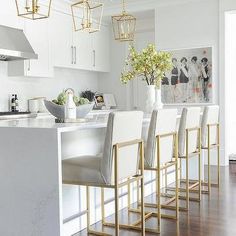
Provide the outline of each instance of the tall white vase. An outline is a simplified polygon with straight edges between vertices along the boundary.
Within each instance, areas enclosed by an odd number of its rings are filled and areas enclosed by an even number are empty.
[[[163,107],[162,99],[161,94],[161,85],[160,88],[156,88],[155,91],[155,102],[153,106],[153,109],[162,109]]]
[[[147,88],[146,93],[146,105],[145,109],[147,113],[151,113],[153,111],[155,100],[155,85],[147,85],[146,90]]]

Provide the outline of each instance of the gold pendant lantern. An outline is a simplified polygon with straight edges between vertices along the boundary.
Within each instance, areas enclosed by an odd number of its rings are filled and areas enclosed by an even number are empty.
[[[85,31],[91,33],[96,32],[100,30],[102,17],[103,11],[103,4],[96,1],[90,0],[82,0],[72,5],[71,6],[73,20],[74,26],[75,31]]]
[[[136,26],[136,18],[132,15],[127,13],[125,9],[125,4],[124,0],[123,1],[123,10],[121,14],[112,16],[112,21],[114,34],[115,40],[118,40],[122,42],[125,41],[133,41],[134,39],[135,30]]]
[[[52,0],[15,0],[17,11],[18,16],[34,20],[48,18],[50,15],[51,6]]]

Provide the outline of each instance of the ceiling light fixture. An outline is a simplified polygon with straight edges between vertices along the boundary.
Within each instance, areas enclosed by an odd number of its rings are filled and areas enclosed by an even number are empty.
[[[73,19],[74,27],[75,31],[86,31],[90,33],[96,32],[100,30],[102,17],[103,11],[103,4],[99,2],[91,0],[82,0],[72,5],[71,6],[72,15]]]
[[[123,9],[121,14],[112,16],[112,21],[113,29],[115,40],[118,40],[122,42],[127,41],[133,41],[136,28],[136,18],[132,15],[127,13],[125,9],[125,0],[122,0],[122,5]]]
[[[18,16],[34,20],[48,18],[50,15],[51,6],[52,0],[15,0],[17,11]]]

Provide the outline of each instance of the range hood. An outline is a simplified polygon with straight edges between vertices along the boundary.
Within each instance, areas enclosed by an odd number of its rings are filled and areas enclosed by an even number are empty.
[[[0,25],[0,61],[8,61],[21,60],[34,59],[38,59],[38,56],[34,51],[26,37],[23,31],[23,30],[18,29]]]

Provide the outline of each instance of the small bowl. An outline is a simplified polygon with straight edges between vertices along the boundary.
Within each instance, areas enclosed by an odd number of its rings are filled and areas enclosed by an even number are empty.
[[[65,119],[65,106],[63,105],[58,105],[53,102],[46,100],[45,99],[44,103],[48,111],[54,116],[59,119]],[[93,109],[94,105],[94,103],[91,103],[82,105],[76,107],[76,111],[77,119],[83,118]]]

